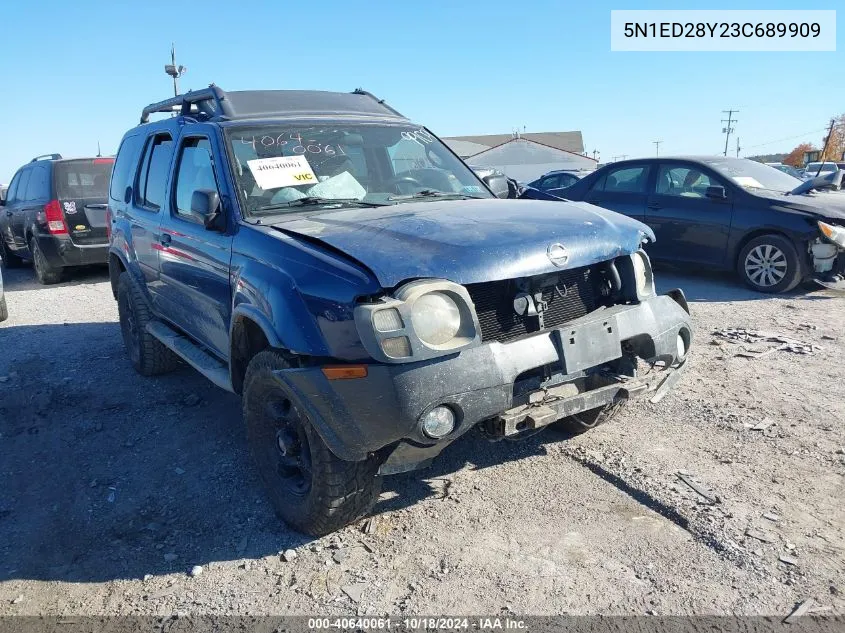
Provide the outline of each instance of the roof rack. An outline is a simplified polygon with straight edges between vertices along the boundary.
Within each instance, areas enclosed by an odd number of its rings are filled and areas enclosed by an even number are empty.
[[[232,116],[226,100],[226,93],[218,87],[212,84],[209,88],[189,92],[160,102],[148,105],[143,109],[140,121],[142,124],[148,122],[150,113],[175,112],[178,108],[181,115],[186,116],[203,112],[211,116]]]
[[[139,123],[147,123],[151,113],[167,113],[193,117],[202,120],[227,120],[265,117],[277,114],[304,114],[308,113],[331,114],[371,114],[405,117],[381,99],[360,88],[348,93],[292,90],[242,91],[226,92],[212,83],[208,88],[190,92],[144,107]],[[370,100],[372,105],[368,106],[352,95]]]
[[[58,160],[62,159],[62,155],[57,153],[52,153],[54,154],[50,154],[40,155],[35,157],[29,162],[36,162],[40,160]]]

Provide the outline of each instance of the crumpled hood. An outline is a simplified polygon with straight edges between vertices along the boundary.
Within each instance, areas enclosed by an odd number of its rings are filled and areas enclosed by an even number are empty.
[[[645,237],[655,240],[651,229],[638,221],[587,203],[526,200],[484,199],[404,203],[389,207],[345,209],[292,217],[272,224],[277,230],[326,244],[361,262],[375,274],[382,287],[390,289],[405,280],[419,278],[441,278],[464,284],[528,276],[593,264],[636,251]],[[570,257],[564,266],[556,267],[547,256],[548,246],[560,242],[567,250]]]
[[[845,223],[845,191],[826,191],[809,194],[790,195],[767,192],[763,194],[757,194],[782,206],[786,206],[793,210],[805,213],[821,219],[827,219],[832,220],[839,224]]]

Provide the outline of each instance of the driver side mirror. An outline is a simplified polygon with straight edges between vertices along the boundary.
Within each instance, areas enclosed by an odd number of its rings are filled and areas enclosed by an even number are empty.
[[[727,198],[725,188],[722,186],[717,186],[709,186],[706,188],[705,195],[708,198],[719,200],[723,200]]]
[[[507,198],[511,197],[511,189],[507,177],[502,174],[493,173],[483,177],[482,179],[485,183],[492,191],[497,198]]]
[[[220,216],[220,200],[218,192],[214,190],[196,190],[192,192],[191,203],[191,213],[202,222],[206,229],[213,230],[220,230],[218,223],[218,219]]]

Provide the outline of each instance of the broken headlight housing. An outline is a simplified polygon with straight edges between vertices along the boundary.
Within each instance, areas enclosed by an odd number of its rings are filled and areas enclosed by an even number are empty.
[[[818,220],[817,224],[824,237],[841,248],[845,248],[845,227],[829,224]]]
[[[378,302],[362,304],[355,308],[355,320],[359,335],[366,350],[374,359],[384,362],[406,362],[423,360],[454,352],[480,343],[480,329],[471,299],[463,286],[443,280],[421,280],[402,285],[391,297],[383,297]]]

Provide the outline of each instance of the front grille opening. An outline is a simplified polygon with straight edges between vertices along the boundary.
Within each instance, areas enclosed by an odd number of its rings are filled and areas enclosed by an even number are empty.
[[[482,341],[509,342],[530,334],[558,327],[570,321],[581,317],[607,303],[610,287],[603,270],[596,267],[582,267],[566,271],[520,279],[506,280],[467,285],[467,289],[474,303],[480,326]],[[540,292],[545,305],[541,328],[540,317],[517,313],[514,306],[514,299],[522,291],[533,296]]]

